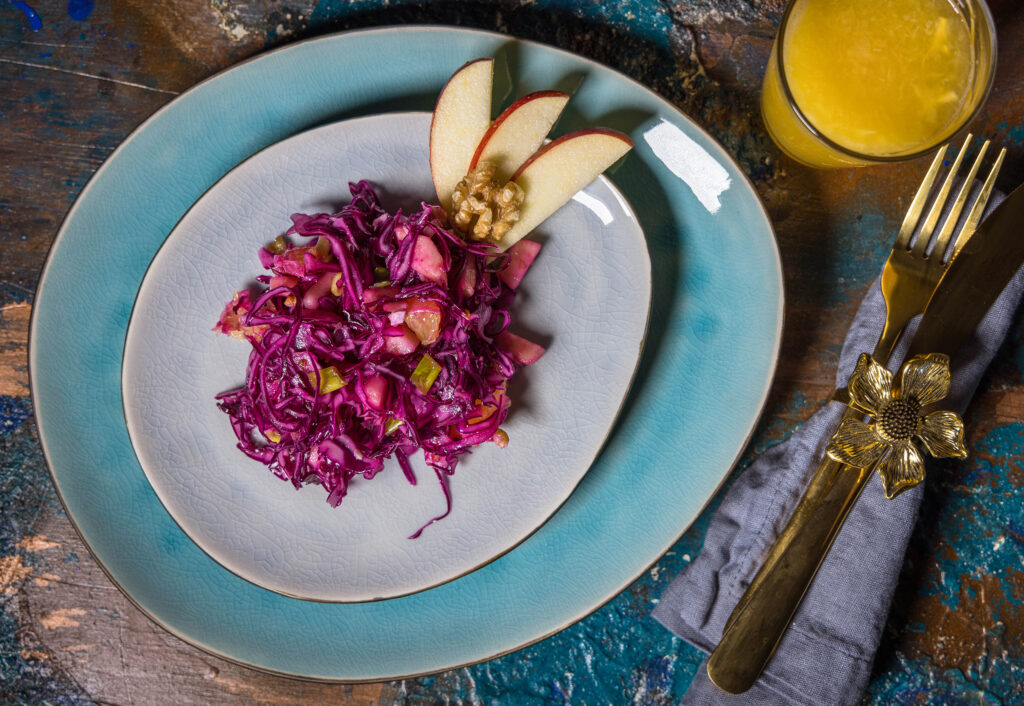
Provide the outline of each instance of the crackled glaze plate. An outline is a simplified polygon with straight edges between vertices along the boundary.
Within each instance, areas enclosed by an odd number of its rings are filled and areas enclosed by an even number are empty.
[[[142,468],[171,516],[204,551],[238,576],[280,593],[320,601],[367,601],[413,593],[465,574],[517,545],[557,510],[589,468],[611,428],[638,364],[651,301],[650,263],[641,227],[621,194],[604,177],[592,183],[531,235],[545,245],[520,288],[513,314],[513,330],[525,331],[548,347],[544,357],[511,379],[512,412],[503,426],[512,440],[506,450],[487,443],[463,458],[449,483],[453,499],[452,512],[413,541],[409,536],[446,508],[443,491],[419,453],[411,458],[419,483],[411,486],[394,459],[371,481],[357,477],[340,507],[329,507],[324,490],[311,485],[298,492],[238,450],[228,417],[215,406],[214,395],[242,384],[251,346],[209,330],[236,289],[247,288],[261,269],[256,250],[289,228],[291,213],[333,212],[349,200],[349,180],[369,179],[389,211],[416,212],[433,194],[428,158],[430,113],[393,113],[342,121],[299,134],[258,153],[225,176],[193,206],[163,244],[143,280],[127,332],[122,385],[127,426]]]
[[[83,190],[54,241],[34,302],[30,338],[31,389],[44,452],[68,516],[113,582],[152,619],[188,643],[238,663],[282,674],[334,681],[390,679],[453,668],[515,650],[577,622],[621,592],[671,547],[712,497],[744,448],[759,418],[775,368],[782,323],[782,277],[773,232],[762,205],[743,173],[721,146],[671,104],[625,76],[571,53],[493,33],[440,27],[401,27],[329,35],[283,47],[220,73],[171,101],[125,140]],[[378,602],[324,603],[292,598],[257,586],[220,565],[189,538],[163,506],[134,453],[122,407],[121,375],[126,328],[145,273],[168,235],[191,206],[226,173],[260,150],[311,128],[353,117],[430,108],[450,74],[469,59],[491,55],[509,70],[502,99],[553,87],[575,91],[555,133],[601,124],[627,132],[637,144],[611,179],[637,213],[650,252],[653,282],[650,325],[637,376],[610,437],[576,489],[552,517],[517,547],[477,570],[426,591]],[[96,289],[83,296],[83,282]]]

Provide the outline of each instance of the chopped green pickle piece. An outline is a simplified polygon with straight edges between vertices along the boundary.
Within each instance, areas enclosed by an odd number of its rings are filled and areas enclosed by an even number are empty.
[[[342,273],[336,273],[331,282],[331,294],[337,297],[341,295],[344,287],[342,280]]]
[[[382,282],[389,283],[389,272],[388,268],[384,267],[375,267],[374,272],[374,276],[375,282]]]
[[[283,236],[279,236],[272,242],[266,246],[266,250],[276,255],[283,254],[289,245]]]
[[[429,391],[441,371],[441,366],[428,354],[424,354],[416,367],[410,376],[410,380],[419,390],[425,394]]]
[[[389,435],[404,424],[404,420],[392,418],[389,418],[385,425],[385,435]]]
[[[336,390],[348,384],[341,376],[339,372],[335,366],[331,365],[319,370],[320,382],[319,394],[325,394]],[[312,385],[316,386],[316,376],[311,372],[307,374]]]

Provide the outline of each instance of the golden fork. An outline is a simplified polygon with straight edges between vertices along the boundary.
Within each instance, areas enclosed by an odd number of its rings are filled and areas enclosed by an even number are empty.
[[[984,212],[1005,154],[1005,147],[1001,150],[989,172],[978,196],[970,209],[964,226],[951,243],[957,223],[991,141],[984,142],[960,188],[933,246],[927,249],[936,225],[941,215],[972,136],[968,134],[934,200],[915,241],[911,242],[946,151],[945,145],[938,151],[909,208],[881,276],[881,288],[886,307],[886,317],[882,333],[874,351],[874,358],[882,364],[887,362],[906,324],[915,316],[922,313],[951,261],[974,232]]]
[[[708,673],[714,683],[730,693],[742,693],[754,683],[771,657],[864,483],[837,484],[833,481],[842,465],[826,457],[820,464],[792,516],[768,552],[767,557],[727,622],[723,637],[709,660]],[[873,355],[880,364],[886,364],[908,322],[923,311],[949,265],[980,222],[1006,151],[999,153],[971,207],[961,230],[955,230],[989,145],[987,140],[981,147],[951,206],[942,227],[929,248],[972,136],[968,135],[922,221],[922,217],[947,150],[945,146],[939,149],[908,210],[882,274],[881,287],[887,310],[884,326]],[[836,507],[833,523],[814,522],[815,517],[834,515],[821,509]],[[848,408],[845,417],[858,417],[862,413]]]

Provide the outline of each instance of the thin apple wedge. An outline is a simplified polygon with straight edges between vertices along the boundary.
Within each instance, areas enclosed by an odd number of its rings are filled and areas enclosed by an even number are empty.
[[[532,93],[517,100],[492,122],[481,139],[468,168],[474,169],[480,161],[488,161],[496,166],[495,179],[502,184],[540,147],[564,108],[569,99],[568,95],[560,91],[546,90]]]
[[[595,179],[606,169],[627,153],[633,146],[633,141],[623,133],[608,128],[587,128],[563,136],[542,147],[511,177],[526,193],[517,221],[497,245],[503,251],[512,246],[571,199],[577,192]]]
[[[430,130],[429,157],[431,174],[440,205],[447,210],[451,208],[451,195],[455,186],[467,173],[476,148],[490,124],[493,76],[493,58],[482,58],[467,63],[454,73],[440,93],[434,111]]]

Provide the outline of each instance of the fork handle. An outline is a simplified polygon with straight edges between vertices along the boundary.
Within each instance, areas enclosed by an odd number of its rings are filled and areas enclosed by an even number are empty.
[[[760,675],[776,649],[844,521],[870,477],[871,469],[854,469],[826,458],[819,466],[810,484],[744,597],[745,601],[734,610],[721,641],[711,655],[707,666],[709,677],[718,687],[730,693],[741,693],[749,689]]]

